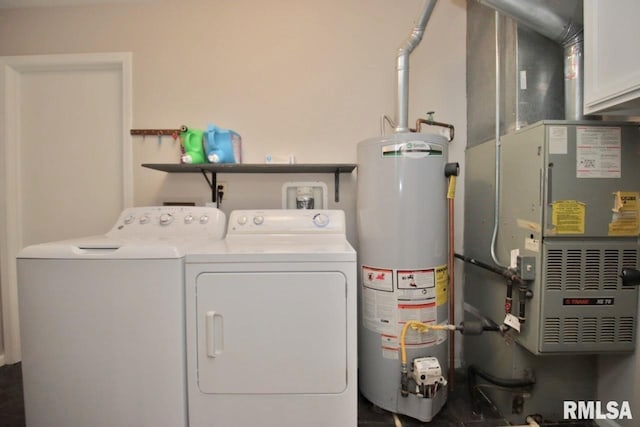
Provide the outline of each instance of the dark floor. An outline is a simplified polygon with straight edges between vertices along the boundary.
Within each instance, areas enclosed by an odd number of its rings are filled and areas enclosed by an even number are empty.
[[[509,425],[506,421],[500,417],[487,401],[482,404],[482,415],[473,414],[463,374],[460,373],[455,389],[449,393],[448,401],[440,413],[429,423],[423,423],[404,416],[399,416],[403,427],[495,427]],[[0,427],[25,427],[24,407],[22,393],[21,365],[19,364],[0,366]],[[361,397],[359,403],[359,427],[392,427],[396,425],[391,414],[374,406]],[[564,427],[572,427],[593,426],[593,424],[562,423],[556,425]],[[545,427],[551,427],[557,424],[541,424]]]

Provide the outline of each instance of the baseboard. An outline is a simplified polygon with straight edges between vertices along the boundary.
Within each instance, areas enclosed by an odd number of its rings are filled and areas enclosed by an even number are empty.
[[[621,427],[618,423],[612,420],[607,420],[597,420],[597,424],[601,427]]]

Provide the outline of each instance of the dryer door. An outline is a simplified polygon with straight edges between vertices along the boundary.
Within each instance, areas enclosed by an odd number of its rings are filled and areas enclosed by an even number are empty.
[[[203,393],[222,394],[278,394],[341,393],[346,389],[347,367],[346,278],[341,272],[250,272],[246,273],[206,273],[198,276],[196,287],[197,303],[198,386]]]

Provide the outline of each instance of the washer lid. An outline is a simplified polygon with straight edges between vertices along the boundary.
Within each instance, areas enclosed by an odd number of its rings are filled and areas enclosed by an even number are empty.
[[[211,207],[177,206],[151,206],[128,208],[123,210],[111,230],[105,234],[34,245],[24,249],[18,254],[18,258],[80,259],[158,259],[183,258],[188,247],[202,243],[208,240],[221,240],[225,229],[225,214],[218,209]]]
[[[33,245],[25,248],[17,254],[17,258],[62,259],[171,259],[184,257],[186,246],[159,239],[131,240],[113,239],[103,235],[77,239]]]

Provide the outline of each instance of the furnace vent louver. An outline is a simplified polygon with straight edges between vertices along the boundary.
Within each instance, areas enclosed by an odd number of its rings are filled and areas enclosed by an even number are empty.
[[[545,289],[551,291],[596,291],[609,290],[614,291],[618,290],[620,281],[619,274],[623,267],[638,268],[638,251],[634,249],[554,249],[547,250],[546,264]]]
[[[629,342],[629,343],[633,342],[634,336],[634,317],[621,317],[619,321],[618,336],[618,341],[621,342]]]
[[[582,319],[582,327],[583,325],[582,334],[582,342],[587,343],[596,343],[598,338],[598,319],[594,317],[590,317]]]
[[[610,244],[599,244],[591,242],[575,242],[564,241],[545,245],[543,260],[542,304],[539,344],[541,353],[563,353],[627,351],[633,349],[635,342],[636,316],[633,302],[635,287],[623,287],[619,276],[623,267],[640,268],[639,251],[634,243],[614,247]]]
[[[559,344],[571,346],[581,345],[596,344],[633,343],[635,329],[634,326],[635,319],[629,316],[623,317],[615,317],[611,316],[598,319],[599,318],[591,316],[582,318],[574,317],[569,317],[561,318],[557,317],[551,318],[546,318],[544,322],[544,329],[543,344]]]
[[[615,341],[616,317],[606,317],[602,319],[601,336],[600,341],[603,343],[614,343]]]
[[[547,266],[546,273],[546,279],[545,281],[547,290],[556,291],[561,291],[563,281],[562,277],[563,269],[563,251],[560,249],[549,249],[547,254],[546,261]]]

